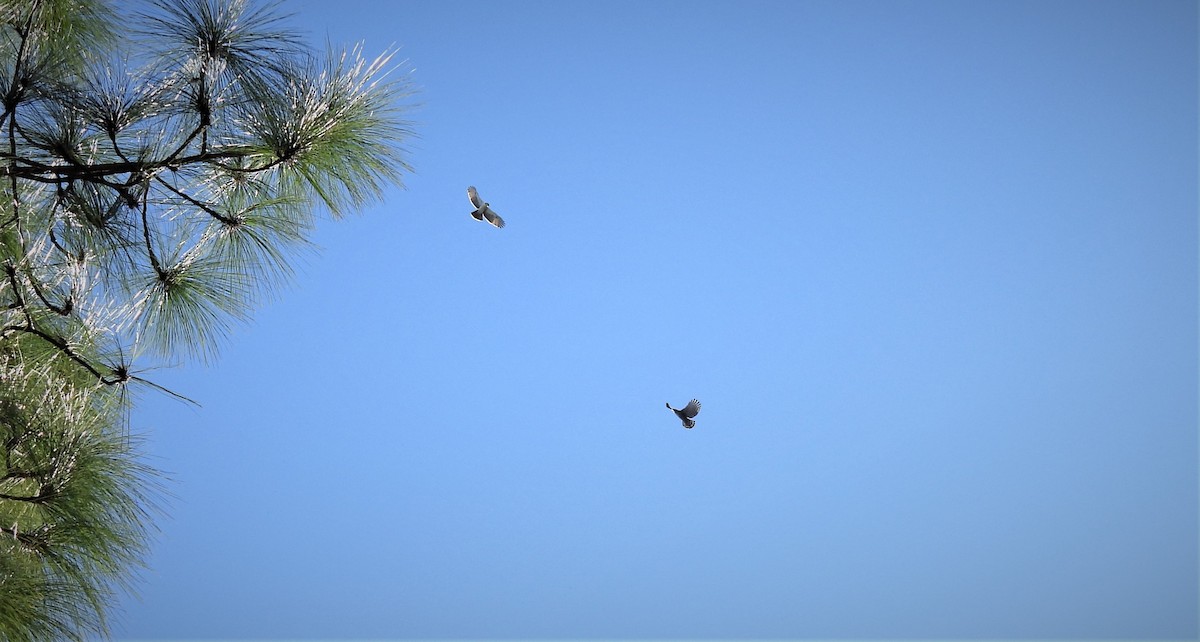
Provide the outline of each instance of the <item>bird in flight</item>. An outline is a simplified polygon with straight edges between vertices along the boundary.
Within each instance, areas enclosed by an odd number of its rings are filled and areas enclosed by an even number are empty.
[[[700,402],[693,398],[686,406],[681,409],[672,408],[669,402],[666,405],[667,408],[672,410],[682,422],[685,429],[692,429],[695,425],[693,418],[697,416],[700,410],[701,406]]]
[[[485,221],[498,228],[503,228],[505,225],[504,220],[491,209],[488,203],[484,202],[480,197],[474,185],[467,188],[467,194],[471,204],[476,208],[469,214],[475,219],[479,221]]]

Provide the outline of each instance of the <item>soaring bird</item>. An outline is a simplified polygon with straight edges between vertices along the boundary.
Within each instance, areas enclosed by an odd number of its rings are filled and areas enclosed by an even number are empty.
[[[476,189],[473,185],[467,188],[467,194],[471,204],[476,208],[469,214],[475,219],[479,221],[485,221],[498,228],[503,228],[505,225],[503,219],[492,210],[489,205],[480,198]]]
[[[701,408],[701,404],[697,399],[692,399],[683,409],[673,409],[669,403],[665,404],[667,408],[672,410],[682,422],[684,428],[691,429],[696,425],[693,419],[699,412]]]

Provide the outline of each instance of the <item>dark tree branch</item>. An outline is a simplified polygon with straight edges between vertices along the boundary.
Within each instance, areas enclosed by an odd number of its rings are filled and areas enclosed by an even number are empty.
[[[38,279],[34,276],[31,269],[27,268],[24,270],[26,278],[35,294],[45,307],[55,313],[61,316],[66,316],[70,314],[73,308],[72,298],[68,295],[62,305],[57,305],[49,300],[43,291]]]
[[[226,216],[207,204],[189,195],[168,183],[159,176],[155,176],[155,180],[164,187],[170,191],[217,220],[227,225],[237,225],[238,222],[234,219]]]
[[[53,494],[44,494],[40,492],[36,495],[29,496],[13,495],[5,493],[0,493],[0,500],[8,500],[22,502],[26,503],[43,504],[53,497]]]
[[[181,166],[196,163],[217,163],[222,160],[244,158],[251,155],[250,151],[243,149],[204,152],[186,156],[172,156],[165,159],[150,161],[128,161],[86,164],[48,164],[21,157],[16,153],[15,133],[10,133],[10,151],[0,157],[11,162],[2,170],[4,175],[45,183],[56,184],[75,180],[94,181],[115,175],[138,174],[152,174],[162,169],[176,169]],[[241,171],[260,171],[271,167],[279,162],[275,161],[265,167]]]
[[[20,308],[27,324],[32,325],[33,321],[25,302],[24,296],[22,296],[22,289],[18,280],[16,268],[10,263],[5,263],[5,272],[11,286],[15,300],[10,306],[10,309]]]
[[[35,550],[42,554],[51,555],[55,557],[52,553],[49,542],[43,537],[33,534],[22,532],[16,527],[10,527],[0,526],[0,533],[11,537],[27,548]]]
[[[129,374],[115,371],[105,374],[74,350],[66,340],[48,333],[31,324],[20,326],[12,325],[4,327],[2,332],[16,331],[36,336],[59,350],[62,354],[82,367],[104,385],[114,385],[124,383],[130,379]]]
[[[149,199],[142,199],[141,216],[142,228],[145,245],[150,263],[155,272],[160,278],[164,276],[164,272],[153,249],[148,218],[148,203]]]
[[[49,470],[36,471],[10,470],[2,477],[0,477],[0,481],[17,480],[34,479],[39,481],[49,476],[50,472]]]

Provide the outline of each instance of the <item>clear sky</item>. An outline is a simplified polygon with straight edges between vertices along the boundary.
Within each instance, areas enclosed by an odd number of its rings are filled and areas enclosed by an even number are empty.
[[[1197,3],[1178,1],[394,2],[299,0],[284,5],[313,44],[362,42],[371,55],[397,43],[420,90],[408,185],[348,221],[323,223],[294,285],[235,333],[215,364],[152,372],[155,380],[202,403],[197,410],[154,392],[143,393],[131,425],[147,435],[154,464],[170,472],[172,498],[138,598],[124,601],[119,639],[390,638],[1016,638],[1196,638],[1198,632],[1198,446]],[[509,225],[500,231],[470,218],[465,187],[474,184]],[[696,397],[704,404],[693,431],[664,408]]]

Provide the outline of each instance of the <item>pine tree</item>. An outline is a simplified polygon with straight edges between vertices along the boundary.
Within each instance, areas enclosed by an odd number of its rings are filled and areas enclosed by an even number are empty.
[[[155,386],[137,373],[152,365],[185,358],[211,360],[231,324],[248,318],[254,305],[292,275],[288,261],[302,251],[320,211],[339,217],[376,198],[408,168],[403,143],[412,133],[401,117],[409,87],[404,77],[391,77],[394,51],[368,61],[358,47],[318,54],[286,28],[277,3],[252,5],[245,0],[150,0],[125,15],[101,0],[0,0],[0,380],[0,621],[0,638],[9,640],[78,639],[106,632],[106,610],[116,590],[126,589],[146,550],[159,474],[141,463],[137,441],[127,434],[130,386]]]

